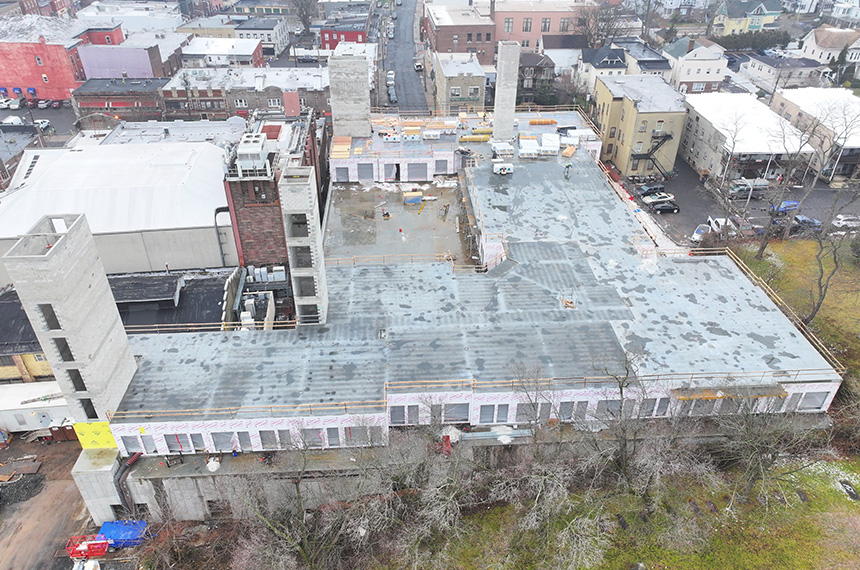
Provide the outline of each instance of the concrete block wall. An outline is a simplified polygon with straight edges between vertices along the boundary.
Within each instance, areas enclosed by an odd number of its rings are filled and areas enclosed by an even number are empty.
[[[520,44],[515,41],[499,41],[498,46],[498,56],[494,108],[493,139],[503,141],[512,139],[514,134],[515,111],[519,69]]]
[[[72,476],[95,524],[99,525],[106,521],[115,520],[113,506],[122,504],[121,500],[112,479],[119,468],[118,453],[117,449],[84,449],[72,470]]]
[[[106,412],[117,408],[137,367],[91,231],[83,215],[43,217],[3,258],[25,310],[76,421],[106,419]],[[39,304],[50,304],[60,324],[58,329],[49,329]],[[79,370],[87,390],[76,390],[66,370]],[[64,360],[56,346],[55,339],[65,339],[72,353],[72,360]],[[81,399],[90,399],[99,418],[88,417],[81,403]]]
[[[372,136],[370,117],[370,94],[367,82],[368,72],[368,63],[365,55],[358,53],[351,53],[340,47],[348,44],[341,43],[330,58],[328,63],[329,73],[333,130],[334,136],[368,137]]]

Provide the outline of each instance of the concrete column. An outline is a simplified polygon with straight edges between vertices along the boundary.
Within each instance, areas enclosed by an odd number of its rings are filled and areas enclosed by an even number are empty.
[[[369,71],[367,58],[363,51],[358,50],[355,43],[340,42],[329,60],[330,92],[334,136],[371,137]]]
[[[498,55],[496,85],[494,104],[493,140],[509,140],[514,138],[514,126],[519,67],[520,44],[515,41],[499,41],[498,46]]]

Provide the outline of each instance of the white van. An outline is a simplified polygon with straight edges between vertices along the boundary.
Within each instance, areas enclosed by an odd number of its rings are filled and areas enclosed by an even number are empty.
[[[23,124],[23,120],[17,116],[11,115],[0,121],[0,123],[10,125],[19,125]]]
[[[493,173],[503,175],[511,174],[513,171],[513,165],[510,163],[493,163]]]
[[[729,187],[728,194],[728,199],[747,199],[748,197],[752,199],[758,199],[762,197],[762,194],[770,188],[769,182],[765,179],[758,178],[753,180],[741,178],[741,179],[732,180]]]

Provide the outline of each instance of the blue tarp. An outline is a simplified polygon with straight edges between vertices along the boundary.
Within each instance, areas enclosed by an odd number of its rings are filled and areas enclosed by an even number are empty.
[[[137,546],[143,542],[145,535],[147,525],[147,521],[125,520],[120,521],[109,521],[102,524],[99,533],[105,536],[110,546],[116,548],[121,548]]]

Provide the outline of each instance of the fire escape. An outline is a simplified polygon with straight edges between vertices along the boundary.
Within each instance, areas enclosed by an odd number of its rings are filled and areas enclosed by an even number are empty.
[[[636,160],[647,160],[651,162],[665,179],[669,177],[668,173],[659,163],[655,157],[656,153],[665,143],[673,138],[673,134],[670,132],[652,130],[651,135],[651,144],[650,149],[646,152],[640,152],[631,154],[631,159]]]

